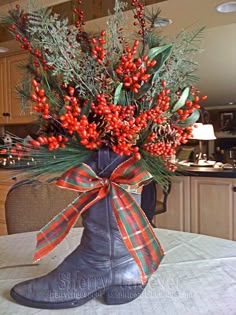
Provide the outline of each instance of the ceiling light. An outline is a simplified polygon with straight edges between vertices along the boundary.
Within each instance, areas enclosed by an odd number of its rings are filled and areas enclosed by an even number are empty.
[[[154,27],[163,27],[168,25],[172,23],[172,20],[168,18],[157,17],[154,22]]]
[[[236,12],[236,1],[232,1],[230,2],[226,2],[221,4],[216,7],[216,10],[221,13],[227,13]]]
[[[9,49],[5,47],[0,47],[0,53],[4,53],[9,51]]]

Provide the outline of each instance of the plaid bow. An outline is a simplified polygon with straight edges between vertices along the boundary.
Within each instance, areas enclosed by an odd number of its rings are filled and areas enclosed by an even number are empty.
[[[124,242],[127,248],[137,264],[140,270],[142,283],[144,284],[150,276],[158,267],[164,255],[164,253],[147,218],[142,210],[130,194],[124,187],[128,185],[130,191],[140,189],[152,176],[142,168],[141,162],[132,158],[120,164],[120,165],[114,170],[109,179],[105,178],[101,178],[86,164],[82,163],[76,167],[70,169],[63,174],[57,182],[57,186],[75,190],[81,193],[70,205],[52,219],[37,235],[37,243],[34,258],[34,262],[46,255],[58,245],[66,236],[78,219],[80,215],[98,201],[110,194],[111,198],[112,209],[116,218],[118,227]]]

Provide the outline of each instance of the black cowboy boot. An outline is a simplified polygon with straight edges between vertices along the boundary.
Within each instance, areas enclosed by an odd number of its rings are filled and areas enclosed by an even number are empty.
[[[103,295],[105,303],[110,304],[120,304],[130,302],[139,296],[145,287],[141,284],[140,272],[134,260],[128,251],[121,237],[111,205],[111,201],[108,194],[106,197],[95,204],[82,215],[83,217],[84,230],[80,244],[55,270],[44,276],[18,284],[11,289],[11,295],[18,303],[31,307],[51,309],[55,309],[75,307],[83,304],[95,297]],[[105,149],[95,153],[91,160],[85,162],[101,177],[109,178],[112,172],[125,158],[119,156]],[[140,202],[140,195],[133,194],[137,202]]]

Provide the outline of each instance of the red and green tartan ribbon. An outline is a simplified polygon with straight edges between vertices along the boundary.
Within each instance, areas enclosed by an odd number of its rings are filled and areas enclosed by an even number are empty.
[[[82,163],[76,167],[70,169],[61,176],[57,183],[58,186],[75,190],[81,193],[70,205],[52,219],[37,235],[37,243],[34,258],[34,262],[46,255],[58,245],[67,235],[78,219],[80,215],[98,201],[110,194],[112,207],[120,233],[127,248],[137,264],[140,270],[142,283],[144,284],[150,276],[158,267],[164,255],[164,252],[147,218],[142,210],[130,194],[121,185],[128,185],[131,190],[141,188],[152,176],[142,167],[141,162],[135,160],[132,158],[121,164],[114,170],[109,179],[99,177],[95,173],[87,164]]]

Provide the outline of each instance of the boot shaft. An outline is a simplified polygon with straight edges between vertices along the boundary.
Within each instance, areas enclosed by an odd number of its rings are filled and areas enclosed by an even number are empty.
[[[96,253],[96,255],[100,255],[105,257],[111,259],[113,263],[120,263],[127,258],[130,254],[124,244],[118,228],[115,216],[112,209],[110,195],[107,195],[106,197],[95,204],[82,214],[84,229],[84,231],[80,246],[91,253]],[[120,156],[106,148],[94,153],[90,159],[86,162],[94,171],[99,177],[105,178],[109,178],[116,167],[128,158]],[[137,194],[131,194],[139,205],[141,200],[141,195]]]

